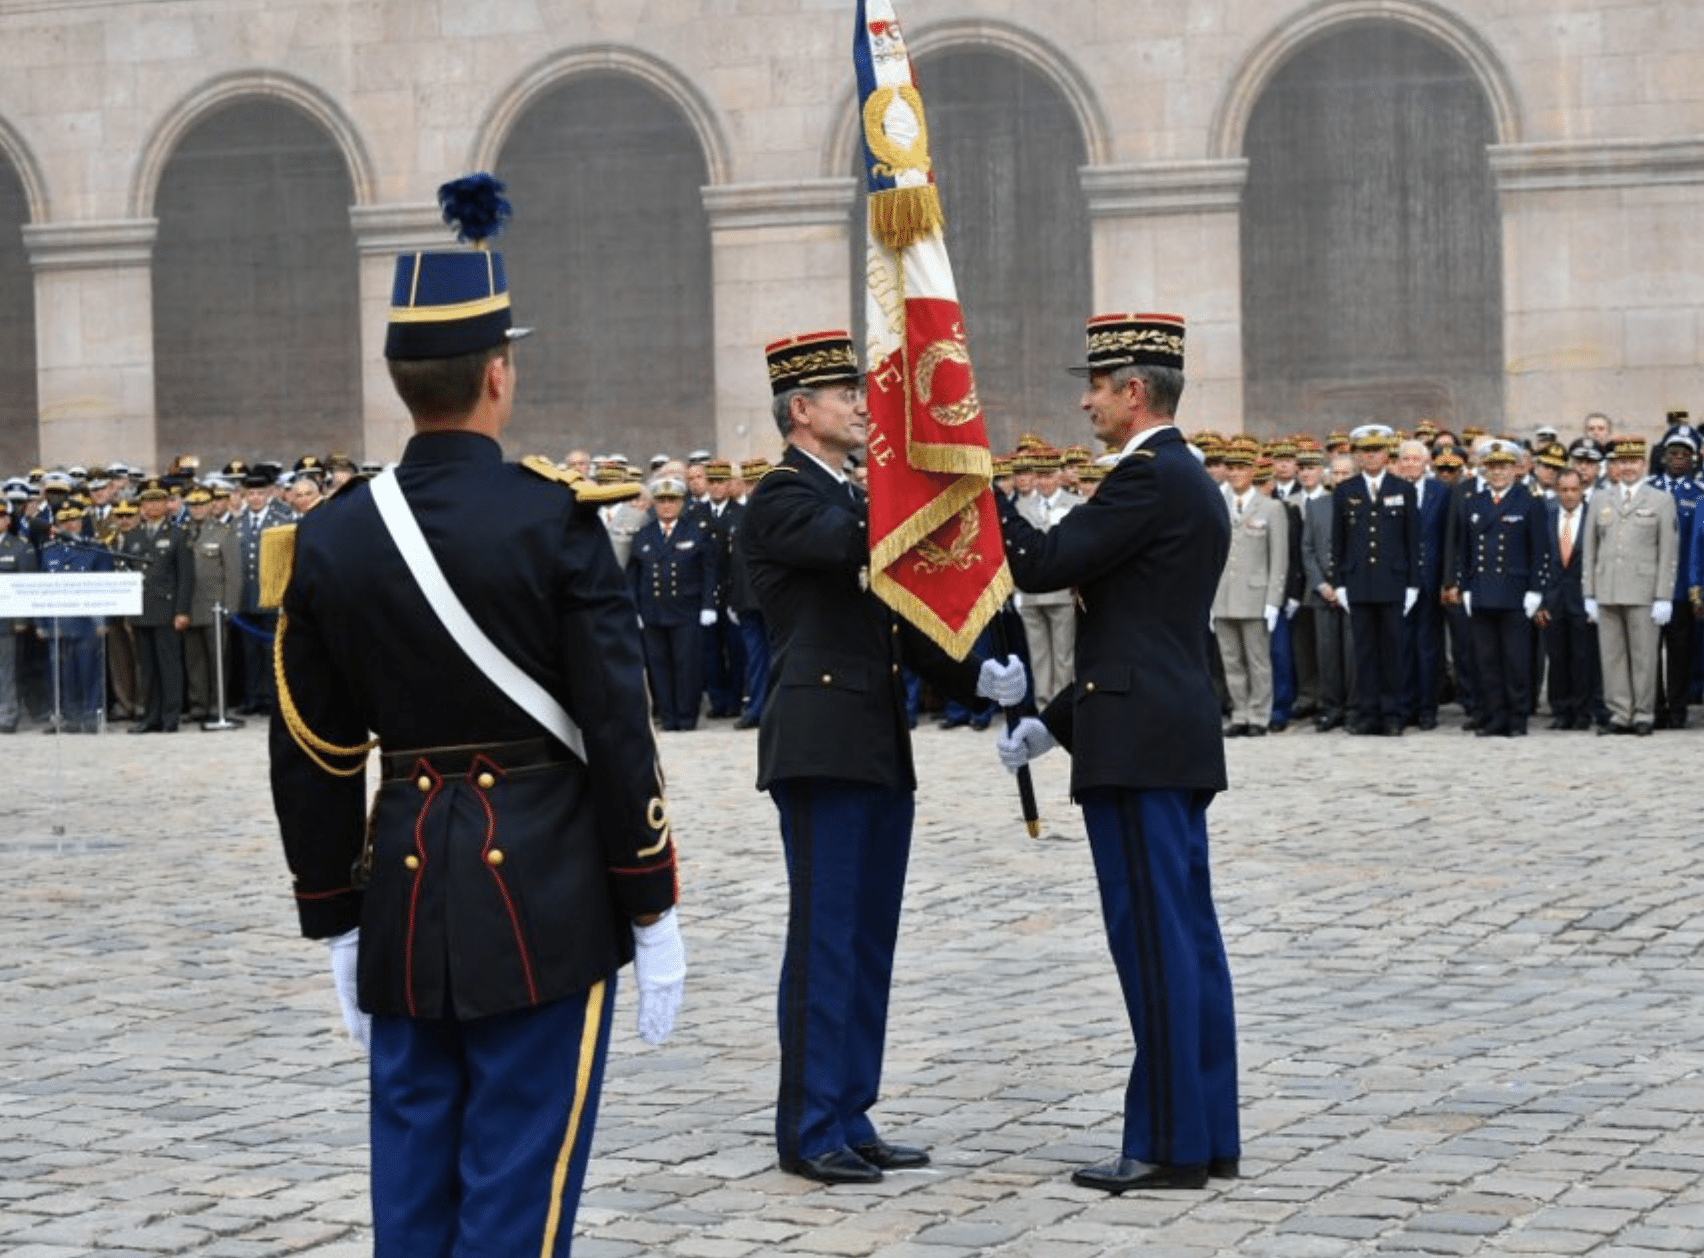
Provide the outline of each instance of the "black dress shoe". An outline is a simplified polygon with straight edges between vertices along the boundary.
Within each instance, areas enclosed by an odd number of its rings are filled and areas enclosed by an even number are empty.
[[[1315,721],[1316,732],[1326,733],[1343,726],[1343,718],[1337,714],[1328,714],[1318,717]]]
[[[1527,725],[1523,722],[1518,724],[1512,725],[1508,731],[1507,736],[1512,738],[1519,737],[1525,737],[1528,733]]]
[[[1572,721],[1568,718],[1560,716],[1555,716],[1547,725],[1547,729],[1552,730],[1566,730],[1572,727]]]
[[[743,730],[757,728],[760,723],[759,718],[743,715],[735,722],[735,728]]]
[[[1249,737],[1261,737],[1266,735],[1268,731],[1266,726],[1258,724],[1250,724],[1243,727],[1244,734]]]
[[[878,1137],[875,1141],[851,1146],[853,1153],[878,1170],[908,1169],[928,1165],[931,1160],[928,1151],[922,1147],[890,1144]]]
[[[1213,1179],[1232,1180],[1240,1178],[1240,1166],[1238,1158],[1214,1158],[1209,1161],[1207,1169],[1209,1177]]]
[[[1209,1175],[1208,1165],[1175,1166],[1155,1165],[1120,1156],[1072,1173],[1072,1182],[1082,1187],[1098,1189],[1115,1195],[1134,1190],[1198,1189],[1206,1185]]]
[[[1400,737],[1404,731],[1404,722],[1399,718],[1392,718],[1384,721],[1382,727],[1383,735],[1389,737]]]
[[[132,726],[128,732],[131,734],[142,734],[160,732],[161,726],[157,724],[148,723]]]
[[[1422,731],[1431,731],[1437,729],[1438,721],[1436,715],[1422,715],[1417,722],[1417,727]]]
[[[1653,731],[1653,726],[1651,721],[1637,721],[1633,726],[1631,731],[1634,735],[1642,737],[1651,735]]]
[[[1284,733],[1290,723],[1286,720],[1272,720],[1267,727],[1269,733],[1275,734]]]
[[[956,729],[964,726],[968,724],[968,718],[953,717],[944,719],[939,722],[939,727],[944,730]]]
[[[782,1169],[790,1173],[825,1184],[865,1184],[881,1182],[882,1172],[849,1148],[842,1147],[809,1158],[782,1160]]]
[[[1225,729],[1224,736],[1228,738],[1235,737],[1242,737],[1248,733],[1248,727],[1240,724],[1232,724]]]
[[[1371,721],[1357,719],[1350,722],[1347,727],[1349,734],[1357,736],[1370,736],[1378,733],[1378,727]]]

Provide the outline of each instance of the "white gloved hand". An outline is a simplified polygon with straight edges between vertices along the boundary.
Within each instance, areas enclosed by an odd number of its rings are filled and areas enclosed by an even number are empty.
[[[717,624],[718,618],[718,614],[715,609],[702,609],[699,614],[699,622],[702,627],[708,628],[713,627]]]
[[[1594,624],[1598,622],[1599,610],[1598,604],[1595,599],[1587,598],[1584,602],[1585,613],[1589,622]]]
[[[1266,605],[1263,609],[1264,620],[1269,633],[1275,632],[1279,611],[1277,607],[1270,605]]]
[[[1528,619],[1533,618],[1541,608],[1543,598],[1539,592],[1529,591],[1523,595],[1523,611]]]
[[[364,1052],[370,1050],[371,1032],[371,1016],[360,1010],[357,997],[357,966],[359,946],[359,928],[328,940],[331,972],[343,1019],[350,1037]]]
[[[1011,731],[1001,731],[996,740],[997,753],[1002,764],[1008,771],[1015,773],[1027,763],[1057,746],[1056,741],[1037,717],[1023,717]]]
[[[1471,618],[1473,614],[1472,607],[1472,595],[1471,591],[1464,591],[1461,596],[1463,608],[1466,615]]]
[[[736,627],[740,625],[739,615],[733,608],[727,610],[727,617],[730,623]]]
[[[1011,707],[1021,702],[1028,690],[1027,674],[1021,661],[1015,656],[1010,656],[1004,662],[989,658],[982,663],[975,692],[978,697],[992,699],[1002,707]]]
[[[1349,597],[1347,593],[1346,587],[1336,587],[1335,592],[1338,605],[1345,614],[1350,613]]]
[[[655,1045],[664,1042],[670,1034],[681,1003],[687,967],[684,948],[675,911],[672,907],[655,922],[646,926],[634,925],[635,954],[634,967],[639,996],[637,1032],[645,1042]]]
[[[1300,601],[1292,598],[1287,600],[1284,606],[1284,614],[1287,619],[1292,619],[1299,609],[1301,605]]]
[[[1420,590],[1416,587],[1409,587],[1405,589],[1404,598],[1403,615],[1406,616],[1411,613],[1418,600]]]
[[[1673,604],[1671,600],[1658,600],[1653,603],[1651,613],[1653,622],[1659,627],[1666,627],[1672,618]]]

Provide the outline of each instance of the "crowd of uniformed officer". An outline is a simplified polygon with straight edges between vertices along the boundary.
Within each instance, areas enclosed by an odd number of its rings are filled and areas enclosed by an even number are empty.
[[[1704,559],[1700,433],[1676,410],[1657,444],[1615,433],[1600,413],[1566,446],[1550,426],[1519,443],[1466,427],[1459,436],[1424,420],[1408,435],[1381,425],[1266,441],[1197,430],[1190,441],[1224,492],[1234,538],[1210,628],[1227,736],[1262,736],[1310,719],[1317,730],[1388,736],[1437,728],[1441,703],[1459,704],[1470,732],[1519,737],[1544,705],[1552,728],[1638,734],[1684,726],[1704,687]],[[208,475],[187,455],[152,479],[126,464],[34,472],[5,481],[0,506],[0,572],[140,570],[145,604],[137,617],[16,622],[0,647],[0,733],[33,722],[47,732],[94,732],[103,718],[134,721],[134,732],[168,731],[218,714],[217,659],[222,658],[228,709],[264,715],[273,704],[269,651],[275,611],[261,602],[261,534],[294,520],[352,477],[378,470],[338,454],[302,457],[293,468],[234,460]],[[693,730],[704,717],[755,729],[768,687],[768,642],[738,542],[747,493],[771,466],[763,457],[735,463],[702,450],[638,465],[623,456],[573,450],[564,465],[604,483],[638,482],[645,495],[599,512],[637,601],[656,717],[663,730]],[[1035,528],[1046,530],[1093,494],[1106,466],[1084,445],[1057,448],[1027,432],[1011,454],[996,459],[996,486]],[[1072,680],[1075,608],[1068,594],[1016,596],[1037,696],[1043,703]],[[992,711],[948,708],[941,724],[986,728]],[[913,680],[912,720],[922,698]]]
[[[293,467],[236,460],[205,474],[194,456],[181,456],[157,477],[124,463],[89,468],[37,469],[0,484],[0,573],[137,571],[142,575],[142,607],[136,615],[15,620],[0,646],[0,734],[32,724],[49,734],[98,732],[105,721],[129,720],[132,733],[175,732],[183,722],[216,719],[224,706],[244,714],[263,714],[271,708],[270,648],[273,611],[261,605],[261,534],[293,522],[362,469],[346,456],[303,456]]]

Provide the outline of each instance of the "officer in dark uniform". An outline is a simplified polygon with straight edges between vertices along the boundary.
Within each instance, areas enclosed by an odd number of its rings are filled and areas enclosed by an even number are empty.
[[[1075,1184],[1111,1192],[1202,1187],[1210,1177],[1236,1177],[1240,1152],[1234,1013],[1230,976],[1211,892],[1206,811],[1226,782],[1223,745],[1208,659],[1207,623],[1230,546],[1230,516],[1220,491],[1187,446],[1173,419],[1183,384],[1183,319],[1167,315],[1108,315],[1089,321],[1084,405],[1097,438],[1121,454],[1093,498],[1043,534],[1002,506],[1008,560],[1020,590],[1076,588],[1080,605],[1075,684],[1052,701],[1041,719],[1027,718],[999,741],[1002,761],[1012,768],[1057,743],[1072,753],[1071,791],[1083,808],[1107,930],[1137,1048],[1127,1089],[1121,1155],[1073,1173]]]
[[[36,627],[38,639],[49,644],[51,667],[58,681],[55,696],[58,719],[44,726],[44,733],[98,733],[104,693],[100,639],[108,632],[105,617],[65,616],[38,620]],[[84,573],[112,571],[113,560],[98,544],[82,539],[84,509],[68,501],[56,511],[53,535],[40,553],[40,571],[48,573]]]
[[[733,467],[727,460],[716,458],[703,464],[709,499],[702,516],[714,544],[716,557],[715,622],[703,628],[704,686],[711,719],[735,718],[740,715],[744,696],[745,668],[744,650],[737,622],[729,617],[733,563],[732,554],[733,540],[745,507],[733,497]]]
[[[708,509],[687,513],[682,510],[686,487],[679,479],[664,478],[651,487],[657,516],[634,535],[628,570],[643,627],[645,657],[661,727],[666,731],[689,731],[696,728],[703,688],[704,634],[713,628],[718,616],[715,606],[719,573],[717,542],[707,522]]]
[[[669,1033],[686,968],[674,915],[677,862],[646,705],[633,602],[594,511],[604,492],[543,462],[504,463],[498,439],[510,416],[516,382],[509,299],[500,253],[475,249],[411,254],[399,259],[385,352],[393,380],[416,425],[397,470],[346,488],[295,525],[293,562],[276,635],[282,681],[271,729],[272,789],[304,935],[332,942],[333,975],[351,1033],[370,1038],[373,1221],[377,1258],[459,1254],[567,1255],[597,1111],[618,970],[637,953],[640,1035],[655,1043]],[[439,191],[466,239],[485,240],[508,214],[495,179],[474,176]],[[363,798],[365,752],[381,747],[382,780],[370,817]]]
[[[1421,579],[1419,537],[1412,485],[1387,470],[1394,432],[1382,424],[1361,425],[1350,434],[1359,473],[1334,489],[1332,583],[1350,616],[1355,656],[1351,733],[1399,736],[1403,729],[1404,619],[1418,600]]]
[[[189,625],[194,586],[194,562],[182,530],[166,518],[170,496],[165,486],[156,479],[145,482],[139,495],[142,523],[122,536],[116,549],[143,573],[142,614],[130,618],[145,705],[138,723],[131,728],[130,733],[177,732],[184,702],[184,671],[181,635]]]
[[[1672,596],[1673,616],[1662,629],[1660,641],[1663,664],[1659,679],[1655,726],[1659,729],[1686,729],[1693,670],[1693,646],[1699,606],[1691,600],[1695,522],[1704,487],[1696,474],[1700,444],[1699,432],[1687,423],[1672,426],[1661,440],[1662,472],[1651,477],[1651,484],[1675,498],[1679,545],[1678,585]]]
[[[18,645],[31,628],[30,622],[23,619],[7,621],[0,618],[0,734],[16,733],[20,715]],[[37,552],[21,537],[12,531],[13,507],[11,497],[0,497],[0,576],[32,573],[37,570]]]
[[[1526,736],[1532,693],[1530,622],[1539,612],[1549,583],[1549,547],[1543,502],[1515,478],[1519,452],[1512,441],[1494,441],[1481,460],[1487,487],[1469,502],[1465,526],[1465,539],[1452,584],[1461,591],[1464,609],[1472,622],[1479,682],[1480,720],[1475,732],[1480,736]]]
[[[844,476],[845,459],[865,442],[867,414],[862,378],[848,333],[835,331],[788,339],[767,347],[773,414],[789,449],[751,493],[742,535],[752,581],[769,631],[774,685],[760,720],[758,789],[769,791],[779,812],[789,883],[789,916],[779,995],[781,1062],[775,1133],[782,1169],[824,1183],[878,1182],[884,1170],[928,1163],[927,1151],[883,1141],[867,1113],[878,1099],[889,992],[913,818],[915,785],[901,669],[908,662],[948,693],[968,699],[980,691],[1015,704],[1027,687],[1022,665],[954,661],[868,591],[868,505],[863,493]]]
[[[729,616],[737,623],[745,665],[744,689],[745,702],[736,724],[736,728],[749,729],[758,727],[769,687],[770,667],[768,637],[762,611],[751,582],[743,539],[744,503],[737,503],[741,510],[730,531]],[[740,480],[753,490],[771,468],[768,459],[755,458],[742,461],[740,467]]]
[[[244,508],[235,518],[243,576],[238,616],[228,622],[232,629],[233,660],[240,661],[242,703],[236,710],[243,714],[263,714],[271,710],[273,704],[270,641],[277,610],[261,606],[260,562],[261,538],[266,530],[289,523],[289,512],[271,493],[274,477],[256,467],[242,476]]]

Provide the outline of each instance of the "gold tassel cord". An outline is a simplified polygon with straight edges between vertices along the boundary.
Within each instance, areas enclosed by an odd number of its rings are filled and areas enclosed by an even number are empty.
[[[309,759],[327,774],[338,777],[352,777],[364,772],[367,755],[380,744],[376,737],[356,747],[340,747],[317,736],[307,725],[293,701],[283,663],[287,617],[281,612],[276,626],[273,657],[273,667],[279,711],[293,739]],[[349,768],[341,769],[328,764],[319,753],[339,757],[359,757],[358,762]]]
[[[884,246],[898,252],[922,241],[935,231],[944,227],[944,216],[936,187],[932,184],[891,189],[873,193],[869,197],[870,231]]]
[[[264,608],[280,607],[293,570],[297,525],[291,524],[267,528],[260,535],[259,558],[259,605]]]

